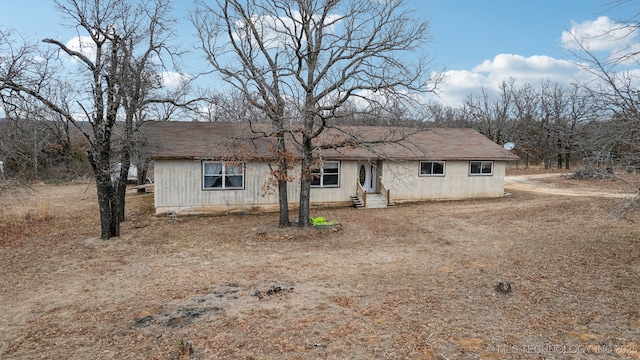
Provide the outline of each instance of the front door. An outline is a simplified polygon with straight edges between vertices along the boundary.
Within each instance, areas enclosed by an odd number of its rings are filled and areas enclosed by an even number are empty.
[[[363,189],[370,193],[377,192],[377,183],[378,185],[377,176],[377,166],[368,161],[362,161],[358,163],[358,170],[357,177],[359,182]]]

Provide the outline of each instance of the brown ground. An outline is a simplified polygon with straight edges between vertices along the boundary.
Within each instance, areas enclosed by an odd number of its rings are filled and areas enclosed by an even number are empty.
[[[602,180],[578,181],[557,176],[548,178],[509,178],[506,198],[483,200],[403,204],[391,209],[359,210],[349,208],[314,211],[314,215],[340,222],[340,227],[304,230],[276,228],[276,214],[168,219],[151,217],[151,195],[129,194],[128,220],[123,226],[121,238],[100,241],[93,185],[36,186],[34,190],[0,196],[0,359],[246,359],[640,359],[640,212],[635,209],[621,219],[611,215],[624,199],[602,196],[611,192],[634,194],[637,188],[622,181]],[[512,292],[505,294],[495,291],[498,282],[510,282]],[[638,185],[640,177],[627,179]]]

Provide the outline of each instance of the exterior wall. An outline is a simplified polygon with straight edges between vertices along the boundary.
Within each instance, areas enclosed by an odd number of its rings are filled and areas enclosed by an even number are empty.
[[[396,202],[403,202],[429,200],[459,199],[489,197],[500,197],[504,195],[504,181],[506,161],[493,161],[493,175],[487,176],[469,175],[469,161],[445,161],[445,176],[419,176],[420,161],[409,161],[407,162],[385,162],[383,169],[383,182],[386,186],[391,188],[391,199]]]
[[[274,211],[278,209],[278,201],[277,188],[266,192],[264,187],[269,176],[269,166],[264,163],[245,163],[244,189],[202,190],[202,162],[198,160],[158,160],[154,162],[155,192],[154,204],[157,214],[172,212],[185,214],[194,213],[223,213],[249,211]],[[447,199],[455,199],[504,196],[505,161],[494,161],[492,176],[469,176],[469,161],[446,161],[444,177],[419,177],[419,161],[399,162],[386,162],[382,165],[382,179],[385,186],[391,188],[391,199],[396,202]],[[351,204],[351,196],[356,194],[357,161],[340,161],[340,178],[338,187],[311,188],[311,206],[334,206]],[[299,198],[299,183],[297,178],[288,184],[288,198],[291,209],[296,208]],[[297,167],[292,170],[292,175],[298,175],[300,169]]]
[[[310,201],[312,204],[321,205],[338,202],[343,202],[346,204],[351,204],[351,196],[355,195],[356,187],[356,170],[357,166],[355,161],[340,161],[340,173],[339,187],[326,187],[324,188],[312,187]],[[295,185],[296,194],[295,201],[299,201],[299,184],[296,180]],[[300,169],[298,167],[295,171],[299,173]],[[291,182],[288,186],[292,186]]]
[[[278,209],[278,200],[277,187],[269,191],[265,190],[266,181],[270,178],[268,164],[253,162],[245,164],[244,189],[230,189],[202,190],[202,162],[198,160],[155,160],[154,165],[154,175],[155,179],[154,192],[154,203],[157,214],[172,212],[187,214],[193,213],[258,211],[274,211]],[[310,200],[313,206],[336,205],[350,205],[350,196],[355,193],[355,173],[356,163],[352,161],[341,161],[339,187],[312,188]],[[288,198],[291,209],[297,207],[299,199],[299,182],[297,178],[288,184]],[[292,175],[298,175],[300,171],[299,167],[292,169]]]

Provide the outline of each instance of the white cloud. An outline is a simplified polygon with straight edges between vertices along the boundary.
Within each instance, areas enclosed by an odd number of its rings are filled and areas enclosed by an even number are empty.
[[[626,40],[637,37],[636,31],[613,21],[606,16],[602,16],[593,21],[589,20],[581,23],[573,22],[571,29],[562,33],[561,40],[565,47],[569,49],[580,49],[579,44],[592,51],[617,51],[626,47]]]
[[[475,73],[485,73],[487,77],[495,82],[500,83],[506,78],[512,77],[519,81],[528,82],[537,82],[541,79],[549,78],[553,81],[560,82],[575,82],[577,77],[580,72],[580,68],[573,62],[566,60],[557,59],[547,56],[537,56],[525,57],[520,55],[506,54],[500,54],[495,56],[492,61],[486,60],[481,64],[470,70]]]
[[[537,56],[525,57],[520,55],[506,54],[498,54],[491,60],[486,60],[469,70],[453,70],[445,72],[444,80],[438,90],[438,96],[434,99],[445,105],[452,106],[460,105],[470,94],[478,95],[484,87],[491,93],[499,91],[500,84],[513,78],[517,86],[527,84],[535,85],[547,79],[562,85],[568,85],[580,81],[585,75],[578,65],[570,61],[558,59],[547,56]]]
[[[87,57],[91,60],[95,59],[96,53],[96,45],[90,37],[86,36],[76,36],[69,40],[66,44],[67,47],[72,50],[80,53]]]
[[[631,65],[637,64],[638,58],[640,51],[640,35],[638,30],[635,26],[631,26],[613,21],[606,16],[602,16],[593,21],[585,21],[581,23],[573,22],[571,29],[562,33],[561,39],[565,48],[572,50],[581,51],[585,49],[590,52],[599,52],[606,56],[608,60],[622,64]]]
[[[463,103],[467,96],[478,93],[481,88],[488,86],[489,81],[485,75],[467,70],[452,70],[444,72],[444,78],[437,90],[437,95],[431,96],[430,99],[441,103],[446,106],[457,106]]]
[[[165,71],[161,73],[162,82],[162,86],[169,88],[174,88],[178,87],[190,79],[190,76],[185,74],[180,73],[171,71]]]

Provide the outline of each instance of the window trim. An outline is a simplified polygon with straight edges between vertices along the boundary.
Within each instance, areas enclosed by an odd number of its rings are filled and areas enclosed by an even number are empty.
[[[490,160],[471,160],[473,161],[469,161],[469,176],[493,176],[494,165],[494,161]],[[472,170],[472,164],[474,163],[479,163],[480,165],[480,172],[478,173],[473,173]],[[491,167],[491,172],[489,173],[483,173],[482,170],[484,167],[483,165],[487,163],[489,163]]]
[[[444,177],[446,174],[446,161],[439,161],[430,160],[426,161],[419,161],[419,176],[422,177]],[[422,173],[422,164],[425,163],[432,163],[431,167],[432,173],[430,174]],[[433,171],[433,164],[435,163],[442,164],[442,173],[434,174]]]
[[[203,160],[201,167],[202,174],[201,175],[201,186],[203,191],[209,191],[232,190],[245,190],[245,176],[246,168],[244,162],[240,162],[236,164],[230,165],[236,168],[240,168],[242,170],[241,174],[227,174],[226,171],[227,167],[230,163],[229,162],[212,160]],[[206,164],[211,164],[214,163],[221,164],[222,167],[220,176],[222,177],[222,187],[205,187],[205,179],[207,175],[205,173],[205,168]],[[242,185],[238,187],[226,186],[226,178],[229,176],[242,176]]]
[[[312,181],[311,188],[339,188],[340,184],[341,162],[336,160],[332,160],[330,161],[323,161],[319,169],[312,169],[311,174],[314,177],[310,180]],[[337,164],[337,173],[328,173],[325,175],[337,176],[337,184],[324,185],[324,180],[325,174],[324,170],[325,168],[325,164],[329,163],[333,163]],[[318,185],[314,185],[313,182],[316,178],[316,175],[320,182]]]

